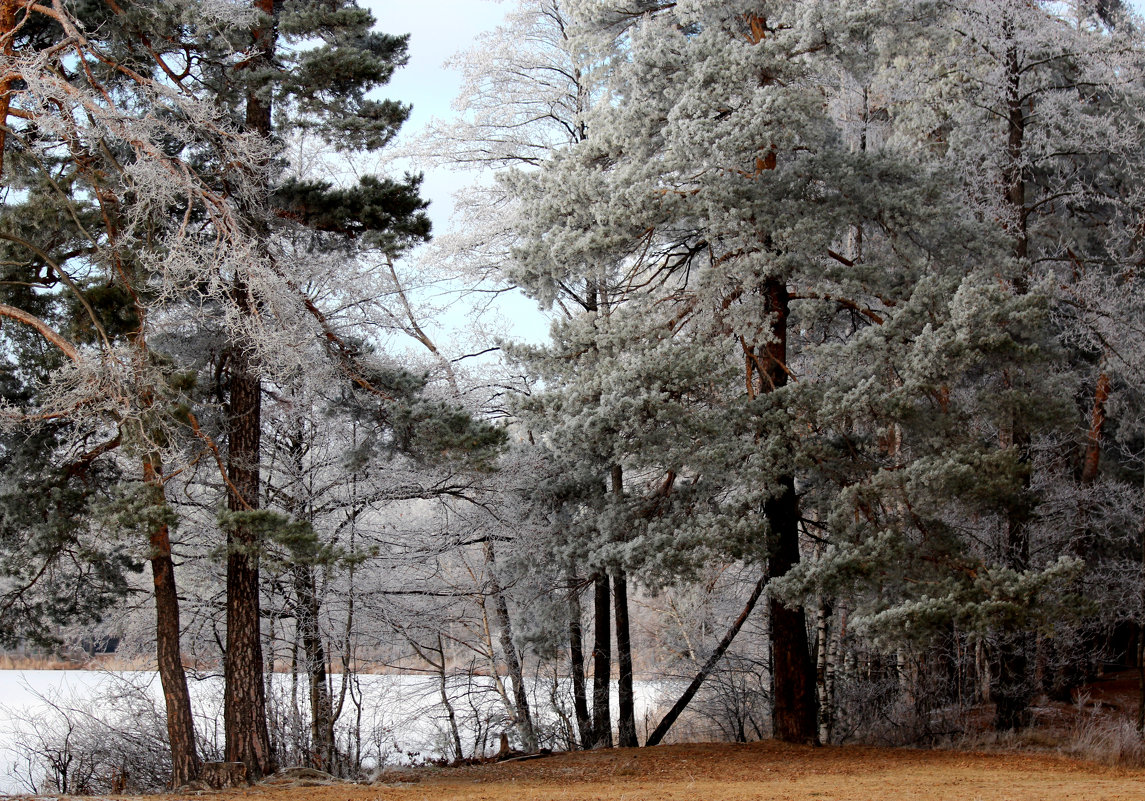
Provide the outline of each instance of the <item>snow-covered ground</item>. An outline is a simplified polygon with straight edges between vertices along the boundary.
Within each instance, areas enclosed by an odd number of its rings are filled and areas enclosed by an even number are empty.
[[[145,737],[162,737],[162,723],[148,711],[162,706],[162,692],[154,672],[0,670],[0,794],[33,791],[44,770],[29,763],[28,749],[60,752],[63,738],[82,739],[85,725],[99,717],[126,732],[143,732]],[[357,675],[347,691],[339,727],[340,738],[359,738],[364,764],[377,767],[434,758],[448,752],[451,738],[436,676],[382,674]],[[466,753],[496,751],[505,724],[504,711],[488,677],[451,677],[448,686]],[[222,680],[218,675],[190,679],[190,685],[204,757],[217,759],[222,743]],[[305,697],[293,705],[291,676],[277,674],[272,684],[270,709],[281,731],[306,722],[292,719],[289,709],[306,706]],[[533,689],[533,706],[542,726],[555,724],[551,684],[539,682]],[[636,719],[643,730],[658,688],[651,683],[636,682]],[[341,688],[341,676],[334,675],[332,688],[336,700]],[[554,688],[559,698],[567,693],[567,686]]]

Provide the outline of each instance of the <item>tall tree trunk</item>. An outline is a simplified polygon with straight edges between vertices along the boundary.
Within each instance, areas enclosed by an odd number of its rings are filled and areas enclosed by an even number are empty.
[[[226,760],[246,764],[247,778],[253,781],[275,770],[267,725],[262,646],[260,631],[261,614],[258,559],[261,545],[257,531],[247,523],[230,526],[228,534],[226,619],[227,625],[224,671],[225,686],[224,713]],[[231,374],[228,413],[228,507],[233,513],[249,512],[257,507],[259,496],[259,457],[261,434],[261,386],[245,352],[236,347],[231,352]],[[236,290],[245,294],[245,287],[240,283]]]
[[[180,613],[168,525],[164,522],[155,522],[150,531],[150,562],[153,576],[156,618],[157,668],[165,699],[168,738],[172,757],[171,787],[176,788],[198,779],[201,766],[196,747],[191,705],[180,645]],[[143,459],[143,481],[151,489],[155,506],[163,506],[165,501],[158,456],[150,455]]]
[[[293,565],[292,570],[296,602],[295,609],[308,683],[312,747],[311,766],[324,771],[333,772],[335,759],[333,730],[334,726],[333,707],[327,682],[326,657],[323,639],[318,623],[320,611],[313,565],[303,562]]]
[[[646,741],[646,746],[654,746],[659,744],[723,656],[747,620],[762,594],[769,577],[764,573],[757,582],[745,606],[701,669],[670,710],[661,720]]]
[[[226,618],[227,629],[224,677],[226,686],[224,703],[225,759],[246,764],[248,780],[254,781],[275,770],[267,724],[260,627],[260,585],[258,561],[261,544],[257,533],[249,524],[232,525],[228,538]],[[233,512],[253,511],[259,506],[261,427],[261,385],[246,342],[237,342],[229,351],[230,375],[227,414],[228,436],[228,508]],[[245,69],[270,69],[277,36],[276,1],[254,0],[255,9],[266,15],[261,26],[252,30],[253,55]],[[272,133],[272,102],[253,87],[246,94],[245,129],[268,139]],[[239,272],[233,283],[233,299],[242,315],[250,315],[255,311],[249,287]],[[252,219],[256,235],[265,239],[266,232]]]
[[[464,757],[464,751],[453,705],[448,693],[446,669],[446,660],[443,641],[440,632],[437,635],[437,650],[439,658],[439,664],[434,666],[437,670],[439,681],[439,692],[442,703],[447,713],[452,744],[455,751],[455,761],[459,764]]]
[[[486,566],[489,573],[489,587],[494,599],[500,634],[500,642],[509,676],[513,685],[515,713],[514,720],[525,751],[531,753],[537,751],[537,743],[528,700],[527,688],[521,664],[513,641],[511,620],[509,615],[506,598],[495,572],[496,564],[494,547],[492,541],[487,539],[484,545]]]
[[[618,670],[618,743],[620,747],[638,747],[635,717],[632,658],[627,589],[627,578],[625,572],[619,567],[614,570],[613,580]],[[619,463],[611,466],[611,490],[618,504],[623,501],[623,468]]]
[[[633,670],[627,592],[627,579],[624,571],[618,568],[614,571],[613,584],[618,666],[619,670],[618,691],[618,747],[639,747],[636,728],[633,677]]]
[[[336,759],[334,736],[335,717],[328,682],[325,647],[320,626],[320,602],[315,571],[316,543],[309,541],[293,549],[291,571],[295,599],[294,613],[307,676],[311,737],[310,766],[328,772],[334,772]],[[303,478],[305,467],[305,435],[300,425],[287,439],[287,450],[294,476],[295,489],[285,495],[284,507],[295,521],[313,522],[304,494]]]
[[[1022,69],[1019,46],[1013,39],[1013,22],[1005,19],[1003,26],[1011,40],[1004,55],[1007,78],[1007,151],[1002,173],[1005,194],[1004,203],[1009,206],[1011,230],[1014,239],[1013,254],[1019,265],[1014,280],[1015,293],[1025,294],[1030,286],[1026,263],[1029,255],[1028,212],[1026,205],[1026,189],[1027,171],[1024,165],[1024,140],[1026,117],[1022,94]],[[997,730],[1010,730],[1023,727],[1028,723],[1032,685],[1028,676],[1028,654],[1032,640],[1029,632],[998,630],[997,635],[997,671],[992,693],[996,704],[994,725]],[[1003,564],[1014,571],[1023,571],[1029,568],[1030,476],[1030,434],[1023,429],[1020,420],[1014,419],[1003,446],[1015,449],[1022,472],[1020,497],[1007,509]]]
[[[1142,738],[1145,739],[1145,620],[1138,619],[1137,662],[1139,689],[1137,716],[1137,729]],[[1145,615],[1145,521],[1143,519],[1140,532],[1139,593],[1138,599],[1139,605],[1138,615]]]
[[[783,741],[812,744],[817,741],[815,668],[811,658],[804,607],[791,608],[774,598],[770,602],[770,639],[773,667],[773,736]],[[782,577],[799,562],[799,514],[793,474],[777,477],[777,491],[764,504],[764,514],[770,531],[768,574],[773,577]],[[765,361],[761,365],[752,348],[748,350],[748,378],[750,387],[753,365],[758,372],[758,393],[763,394],[782,388],[788,383],[787,354],[786,350],[789,295],[785,282],[773,279],[766,282],[765,289],[772,318],[771,341],[764,346]]]
[[[16,15],[18,0],[0,0],[0,38],[3,42],[0,52],[5,57],[11,57],[15,54],[14,41],[14,32],[17,24]],[[15,80],[11,77],[5,77],[0,83],[0,183],[4,179],[4,161],[6,148],[7,124]]]
[[[582,608],[580,600],[580,582],[573,571],[569,571],[566,578],[569,595],[568,611],[570,654],[570,678],[572,685],[574,708],[581,748],[592,748],[592,726],[587,701],[583,646]]]
[[[594,638],[592,654],[593,666],[593,695],[591,748],[612,747],[612,738],[610,702],[611,644],[610,608],[610,591],[608,575],[603,571],[594,576]]]

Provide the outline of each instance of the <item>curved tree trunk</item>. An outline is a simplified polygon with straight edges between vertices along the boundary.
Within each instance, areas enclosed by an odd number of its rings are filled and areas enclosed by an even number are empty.
[[[531,753],[537,751],[537,742],[529,705],[526,685],[520,660],[513,641],[511,620],[508,611],[507,600],[495,572],[496,564],[495,553],[492,541],[487,539],[484,545],[486,566],[489,572],[490,592],[494,597],[495,607],[500,633],[500,643],[509,676],[513,686],[515,714],[514,720],[525,751]]]
[[[150,534],[150,561],[153,577],[156,619],[157,670],[164,693],[167,729],[172,758],[171,786],[175,789],[199,778],[201,762],[197,754],[191,704],[180,648],[180,615],[168,524],[162,523],[153,524]],[[156,506],[164,504],[164,491],[157,457],[149,456],[143,459],[143,481],[151,488]]]

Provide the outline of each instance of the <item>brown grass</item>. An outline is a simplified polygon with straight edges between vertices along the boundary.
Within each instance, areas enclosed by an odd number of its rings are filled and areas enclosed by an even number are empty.
[[[154,670],[154,657],[124,657],[114,654],[102,654],[89,657],[31,654],[8,654],[0,653],[0,670],[110,670],[121,671]]]
[[[745,745],[704,744],[563,754],[535,760],[453,768],[423,768],[388,771],[374,785],[338,784],[330,786],[263,786],[200,796],[205,801],[632,801],[920,801],[1125,801],[1145,799],[1145,771],[1109,767],[1046,755],[842,747],[814,748],[768,742]]]

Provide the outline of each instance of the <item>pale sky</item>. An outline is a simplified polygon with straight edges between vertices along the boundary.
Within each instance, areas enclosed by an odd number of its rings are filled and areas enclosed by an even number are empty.
[[[410,58],[407,66],[398,70],[383,92],[384,96],[413,105],[413,113],[401,132],[403,137],[415,133],[435,117],[447,119],[452,115],[451,104],[460,87],[460,76],[444,67],[444,62],[460,51],[469,48],[478,34],[496,27],[513,4],[498,0],[366,0],[360,4],[370,9],[378,21],[377,28],[387,33],[410,33]],[[445,230],[451,205],[451,194],[468,183],[465,177],[447,169],[427,170],[422,195],[432,200],[430,212],[436,232]]]
[[[434,117],[448,119],[452,113],[451,104],[460,87],[459,75],[443,66],[446,60],[472,45],[477,35],[495,27],[515,4],[512,0],[361,0],[360,4],[371,9],[377,21],[377,28],[388,33],[410,33],[410,58],[407,66],[399,70],[383,92],[384,96],[413,105],[413,112],[402,133],[403,138],[414,134]],[[426,171],[421,195],[431,200],[430,214],[436,232],[445,232],[452,206],[452,195],[472,181],[468,175],[443,168]],[[536,341],[544,339],[547,323],[531,301],[521,298],[507,304],[506,314],[515,320],[513,335]],[[1139,13],[1145,13],[1145,0],[1130,0],[1130,5]]]

